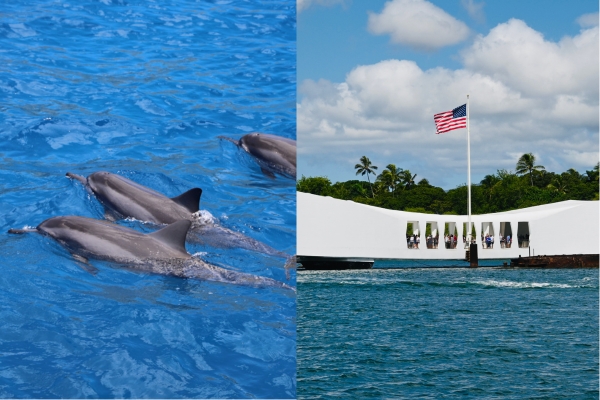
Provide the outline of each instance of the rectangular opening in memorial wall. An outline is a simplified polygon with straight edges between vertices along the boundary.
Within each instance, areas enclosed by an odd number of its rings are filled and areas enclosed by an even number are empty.
[[[463,240],[464,248],[466,249],[470,248],[469,247],[469,243],[476,244],[476,233],[475,226],[474,222],[471,222],[471,227],[470,242],[469,241],[467,237],[467,223],[463,223]]]
[[[500,242],[501,248],[511,248],[513,235],[512,232],[511,223],[509,222],[500,222]]]
[[[407,224],[406,237],[407,245],[408,249],[418,249],[420,244],[420,236],[419,221],[408,221]]]
[[[483,222],[481,228],[481,241],[483,249],[493,249],[495,240],[495,234],[492,222]]]
[[[529,227],[529,223],[527,222],[518,222],[518,227],[517,234],[518,244],[519,248],[525,248],[529,247],[530,236]]]
[[[426,222],[426,245],[427,249],[438,249],[439,237],[438,222]]]
[[[456,249],[458,241],[459,235],[458,235],[456,222],[446,222],[444,230],[444,245],[446,249]]]

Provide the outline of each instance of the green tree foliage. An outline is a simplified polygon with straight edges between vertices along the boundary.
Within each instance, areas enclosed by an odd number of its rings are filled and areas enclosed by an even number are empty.
[[[594,180],[597,184],[599,181],[599,171],[600,163],[597,163],[591,171],[586,171],[586,181],[590,182],[594,182]]]
[[[551,183],[546,186],[550,191],[560,195],[564,195],[568,192],[567,183],[565,179],[564,180],[562,176],[558,175],[559,176],[555,176],[552,180]]]
[[[309,177],[307,178],[303,175],[297,182],[297,191],[314,194],[316,195],[327,196],[330,194],[331,188],[331,184],[330,180],[326,177]]]
[[[422,179],[415,185],[416,174],[389,164],[377,178],[373,186],[370,181],[353,180],[332,184],[327,177],[301,177],[297,182],[297,190],[318,195],[328,196],[394,210],[418,210],[425,213],[467,215],[467,188],[465,184],[447,191],[431,185],[427,179]],[[598,200],[599,182],[598,164],[583,175],[573,169],[558,173],[532,169],[525,173],[515,173],[505,170],[499,170],[494,174],[486,175],[479,184],[472,185],[472,214],[480,214],[498,212],[568,200]],[[367,169],[375,171],[368,158],[362,157],[360,167],[368,177]],[[531,171],[534,171],[535,177],[532,184]]]
[[[401,182],[404,186],[404,189],[410,189],[415,183],[414,179],[417,175],[418,174],[411,175],[411,172],[408,170],[403,170],[401,174]]]
[[[597,163],[591,171],[586,171],[586,183],[589,189],[588,189],[593,195],[594,200],[599,200],[599,169],[600,163]]]
[[[531,186],[533,186],[533,176],[534,172],[540,172],[545,170],[545,167],[539,165],[535,165],[536,160],[534,155],[531,153],[526,153],[521,156],[518,161],[516,167],[516,173],[520,175],[529,174],[530,178]]]
[[[376,175],[375,171],[378,167],[373,165],[367,156],[361,156],[360,163],[355,165],[356,175],[361,174],[363,177],[366,173],[368,180],[369,184],[371,187],[372,197],[375,197],[372,185],[371,186],[369,175],[372,174]]]
[[[403,170],[398,168],[393,164],[389,164],[386,168],[381,174],[377,176],[377,180],[376,181],[383,185],[383,187],[390,190],[393,197],[396,190],[402,179]]]

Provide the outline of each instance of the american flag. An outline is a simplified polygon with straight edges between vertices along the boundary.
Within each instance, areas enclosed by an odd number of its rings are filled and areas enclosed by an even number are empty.
[[[466,128],[466,113],[467,115],[466,107],[466,103],[450,111],[439,113],[434,115],[434,120],[436,127],[436,134],[445,133],[455,129]]]

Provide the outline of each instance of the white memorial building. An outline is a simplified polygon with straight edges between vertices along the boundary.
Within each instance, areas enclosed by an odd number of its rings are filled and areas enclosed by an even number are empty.
[[[318,257],[344,259],[439,259],[456,260],[465,258],[467,215],[441,215],[407,212],[384,209],[344,200],[297,192],[297,255],[301,257]],[[475,233],[472,238],[478,245],[478,259],[504,259],[529,256],[550,255],[599,254],[599,201],[569,201],[504,212],[470,216]]]

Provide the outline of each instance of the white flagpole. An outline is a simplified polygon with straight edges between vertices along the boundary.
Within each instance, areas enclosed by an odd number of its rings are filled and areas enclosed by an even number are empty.
[[[471,170],[470,161],[470,142],[469,119],[470,115],[469,108],[469,95],[467,95],[467,103],[466,107],[467,121],[467,145],[468,167],[468,228],[467,226],[468,233],[466,236],[468,239],[468,243],[470,247],[471,241],[471,235],[472,231],[471,222],[471,173],[470,168]]]

